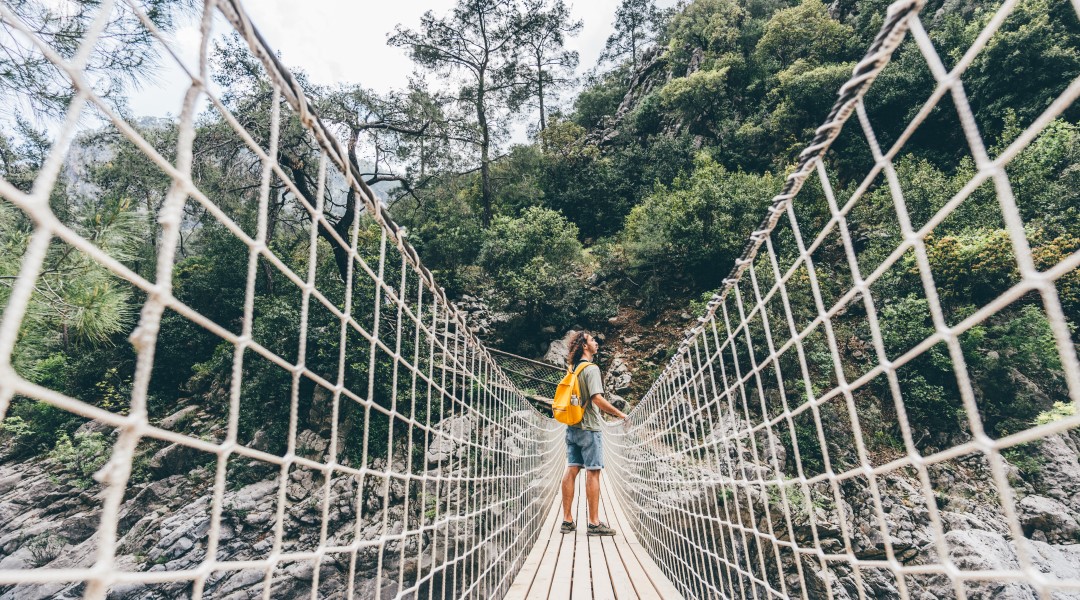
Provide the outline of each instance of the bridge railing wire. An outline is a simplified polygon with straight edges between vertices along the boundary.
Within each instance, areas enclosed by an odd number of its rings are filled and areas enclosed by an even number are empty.
[[[64,566],[0,571],[0,585],[31,593],[47,588],[102,599],[120,586],[176,586],[193,598],[217,596],[232,577],[261,571],[263,598],[298,592],[285,586],[306,580],[312,597],[496,597],[505,592],[537,536],[557,483],[561,449],[555,424],[535,411],[468,328],[380,201],[352,169],[347,152],[320,119],[301,86],[254,27],[239,0],[206,0],[199,18],[197,59],[187,62],[171,37],[158,31],[140,3],[103,0],[76,54],[61,56],[1,3],[0,19],[54,67],[76,92],[30,190],[0,177],[0,195],[33,225],[0,321],[0,423],[15,404],[37,401],[101,424],[115,435],[108,461],[93,477],[103,486],[93,553]],[[12,360],[41,283],[47,256],[58,247],[71,248],[144,300],[130,340],[136,351],[129,401],[118,408],[35,384]],[[63,221],[50,206],[50,195],[59,184],[67,154],[87,121],[110,127],[171,182],[157,212],[155,275],[147,277]],[[86,76],[86,65],[114,11],[134,12],[164,53],[191,78],[180,111],[175,146],[163,152],[106,100]],[[208,481],[190,483],[208,494],[205,534],[184,567],[152,561],[128,551],[130,526],[119,519],[133,489],[133,461],[154,444],[186,448],[208,459]],[[148,402],[165,314],[185,321],[230,347],[231,376],[218,398],[225,414],[218,437],[164,426]],[[189,232],[192,211],[202,214],[244,248],[243,309],[236,328],[197,311],[174,295],[180,236]],[[209,118],[218,121],[256,165],[258,176],[254,224],[238,220],[232,208],[206,194],[193,167],[197,127]],[[267,122],[244,122],[210,84],[217,66],[209,59],[214,29],[222,26],[235,32],[269,82]],[[273,509],[263,543],[237,549],[227,517],[236,488],[250,482],[235,480],[241,463],[261,465],[276,473]],[[286,421],[285,436],[263,447],[239,435],[241,419],[255,418],[246,377],[258,365],[289,381],[287,398],[258,398],[284,407],[285,412],[263,418]],[[261,309],[256,282],[265,268],[298,300],[296,329],[273,333],[296,342],[290,353],[253,326]],[[294,198],[306,228],[306,257],[294,260],[275,251],[268,221],[273,189]],[[297,128],[314,155],[315,192],[307,194],[283,163],[281,142]],[[310,453],[301,430],[309,397],[328,418],[323,451]],[[318,271],[321,252],[346,255],[345,281],[326,288]],[[348,231],[337,231],[330,203],[351,194],[357,198]],[[316,484],[306,493],[293,486],[306,478]],[[315,517],[296,518],[301,506]]]
[[[638,536],[664,571],[687,597],[762,598],[925,597],[929,590],[960,598],[979,597],[1005,586],[1047,598],[1080,590],[1080,580],[1064,578],[1048,567],[1045,544],[1028,538],[1018,516],[1018,495],[1005,454],[1080,426],[1080,412],[994,437],[988,431],[972,381],[966,335],[1021,304],[1041,314],[1064,380],[1058,400],[1074,408],[1080,401],[1080,367],[1058,284],[1077,275],[1080,251],[1072,249],[1049,263],[1034,260],[1031,240],[1007,168],[1080,95],[1080,80],[1073,81],[995,157],[986,149],[961,77],[1019,4],[1006,0],[955,64],[947,69],[920,20],[921,0],[902,0],[891,5],[882,28],[778,194],[732,270],[663,373],[632,412],[630,427],[607,429],[611,478]],[[949,233],[955,216],[981,188],[1000,213],[1018,276],[1002,293],[966,314],[947,314],[940,299],[950,282],[936,280],[928,245]],[[918,128],[935,112],[954,110],[975,167],[969,181],[921,225],[913,221],[895,163]],[[915,44],[935,82],[924,104],[891,145],[883,147],[862,98],[901,44]],[[958,399],[959,431],[945,443],[928,441],[925,424],[911,422],[911,407],[924,400],[908,387],[909,366],[933,354],[932,359],[947,363]],[[1015,552],[1015,562],[973,567],[963,523],[941,506],[953,485],[979,485],[1003,529],[984,532]],[[876,190],[887,190],[899,232],[896,245],[873,265],[853,233],[854,210]],[[892,318],[882,306],[891,291],[880,285],[886,275],[913,278],[925,310],[926,334],[899,352],[886,347],[884,334],[910,330],[912,317]],[[834,188],[826,154],[846,123],[857,130],[871,155],[872,168],[848,198]],[[825,219],[810,219],[799,202],[824,204]],[[860,339],[861,368],[852,368],[852,341],[837,332]],[[883,433],[897,440],[882,452],[873,436]],[[821,258],[832,249],[839,259],[824,265]],[[930,536],[923,541],[909,538],[922,527]]]
[[[558,384],[565,374],[565,368],[536,360],[493,349],[490,350],[503,371],[515,384],[517,388],[530,395],[546,399],[550,401],[554,396]]]

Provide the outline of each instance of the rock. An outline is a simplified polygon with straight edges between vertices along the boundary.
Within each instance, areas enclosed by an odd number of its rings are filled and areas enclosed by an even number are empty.
[[[182,425],[193,418],[198,409],[197,406],[192,405],[183,408],[164,418],[158,422],[158,426],[164,429],[172,430],[176,430]]]
[[[983,570],[1015,571],[1020,569],[1015,545],[999,533],[987,531],[951,531],[944,537],[954,564],[962,571]],[[1039,571],[1060,579],[1075,579],[1080,577],[1080,545],[1053,545],[1032,540],[1027,546],[1034,551],[1031,558]],[[967,588],[969,600],[1035,600],[1038,596],[1032,587],[1024,583],[992,581],[970,581]],[[930,596],[943,597],[952,597],[951,583],[947,579],[941,582],[940,589],[927,588]],[[1073,593],[1054,594],[1054,598],[1076,600],[1080,595]]]
[[[320,386],[316,386],[312,394],[311,406],[308,412],[308,420],[306,427],[317,433],[329,433],[332,427],[333,411],[333,404],[330,391]]]
[[[265,430],[261,429],[256,432],[248,446],[253,449],[265,452],[269,450],[270,446],[270,440],[269,435]]]
[[[1026,536],[1031,537],[1035,531],[1042,531],[1047,542],[1054,543],[1066,543],[1080,541],[1080,525],[1070,513],[1066,506],[1054,499],[1033,495],[1028,495],[1019,502],[1018,510],[1020,522]]]
[[[1041,495],[1055,499],[1071,509],[1076,514],[1080,514],[1080,446],[1072,436],[1064,434],[1057,434],[1044,439],[1036,446],[1043,459],[1038,475],[1034,478]]]
[[[150,460],[149,466],[156,477],[161,478],[173,475],[186,473],[196,466],[199,457],[201,453],[196,449],[176,443],[174,443],[156,452]]]
[[[6,494],[13,489],[23,478],[23,473],[17,470],[16,472],[4,475],[5,476],[0,477],[0,496]]]
[[[552,341],[549,346],[547,352],[543,357],[543,361],[555,365],[565,365],[569,352],[569,342],[570,338],[576,331],[570,330],[560,339]]]
[[[1019,570],[1019,564],[1013,547],[1001,534],[985,531],[952,531],[945,535],[950,557],[960,570]],[[1036,596],[1031,588],[1022,584],[997,582],[981,582],[968,588],[976,593],[968,595],[971,599],[1026,600],[1034,600]]]
[[[616,408],[623,411],[627,411],[627,403],[625,399],[621,396],[617,394],[613,393],[606,394],[606,399]]]
[[[318,461],[323,461],[324,452],[329,446],[329,441],[310,430],[304,430],[297,435],[296,444],[297,454],[303,457]]]
[[[468,440],[469,434],[475,426],[474,419],[471,415],[463,415],[441,421],[435,427],[437,434],[432,441],[425,456],[426,460],[429,465],[448,460],[452,457],[460,457],[465,446],[464,442]]]
[[[621,392],[629,389],[632,378],[632,376],[626,363],[622,358],[616,358],[612,362],[604,378],[604,388],[609,392]]]
[[[699,70],[701,66],[704,57],[702,48],[698,47],[695,47],[688,62],[688,64],[685,76],[688,77]]]
[[[632,336],[623,336],[621,339],[625,344],[632,345],[640,341],[641,337],[636,335]]]
[[[112,427],[99,421],[92,420],[82,424],[75,432],[75,435],[83,434],[100,433],[107,435],[113,431]]]

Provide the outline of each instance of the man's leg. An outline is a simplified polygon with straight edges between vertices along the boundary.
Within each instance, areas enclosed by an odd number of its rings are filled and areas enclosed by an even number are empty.
[[[573,521],[572,508],[576,478],[580,470],[579,466],[568,466],[563,478],[561,490],[562,494],[563,520],[567,522]]]
[[[588,522],[592,525],[596,525],[600,522],[598,509],[600,492],[600,485],[601,469],[586,470],[586,492],[588,511]]]

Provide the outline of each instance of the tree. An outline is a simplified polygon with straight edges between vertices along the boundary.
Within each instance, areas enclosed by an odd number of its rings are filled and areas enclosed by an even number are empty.
[[[776,12],[769,20],[755,49],[756,56],[764,63],[771,63],[775,68],[774,72],[788,68],[799,58],[814,66],[827,62],[840,61],[847,57],[847,49],[854,32],[850,26],[837,22],[829,16],[828,9],[821,0],[805,0],[802,4]]]
[[[578,66],[578,53],[564,49],[565,37],[579,34],[583,25],[581,20],[571,20],[568,8],[562,0],[555,0],[550,9],[546,7],[548,0],[525,0],[526,23],[522,25],[522,48],[527,56],[529,82],[529,93],[537,98],[539,114],[539,131],[546,129],[545,91],[549,94],[571,83],[573,71]]]
[[[113,9],[82,72],[96,94],[115,105],[123,106],[125,88],[153,68],[157,55],[156,43],[151,32],[139,22],[139,17],[128,3],[120,2]],[[8,107],[25,107],[39,115],[60,118],[77,91],[46,56],[25,38],[13,22],[0,18],[0,46],[5,50],[0,55],[0,103]],[[70,59],[78,52],[100,8],[100,2],[75,1],[15,0],[5,3],[20,26],[30,31],[61,58]],[[143,0],[141,10],[158,29],[167,32],[173,30],[178,16],[194,4],[193,0]]]
[[[331,91],[318,90],[316,98],[323,119],[347,146],[353,168],[366,185],[398,184],[391,192],[394,201],[409,195],[422,204],[421,192],[444,173],[454,173],[456,161],[451,142],[464,140],[460,125],[449,118],[444,109],[447,101],[443,96],[428,91],[420,81],[412,80],[407,89],[380,94],[357,85],[343,85]]]
[[[658,296],[678,289],[680,285],[693,284],[699,289],[708,289],[719,284],[720,280],[741,252],[746,235],[758,221],[770,191],[777,189],[778,179],[768,174],[760,175],[728,171],[703,152],[696,159],[692,174],[678,178],[669,186],[660,186],[640,204],[630,210],[622,235],[631,269],[644,278],[646,286]]]
[[[482,223],[485,228],[491,224],[493,195],[491,173],[492,151],[505,128],[508,114],[520,102],[519,90],[523,84],[522,67],[519,61],[522,27],[528,21],[521,17],[516,3],[511,0],[460,0],[448,16],[439,19],[430,10],[422,17],[419,31],[398,25],[389,40],[390,45],[405,48],[412,59],[424,68],[450,81],[461,72],[467,77],[459,92],[459,102],[470,108],[475,117],[473,134],[467,141],[479,150],[480,157]]]
[[[600,58],[601,62],[609,61],[616,62],[629,55],[633,66],[637,66],[644,47],[650,42],[654,41],[658,30],[657,24],[662,15],[655,5],[655,0],[623,0],[615,13],[614,32],[608,39]]]

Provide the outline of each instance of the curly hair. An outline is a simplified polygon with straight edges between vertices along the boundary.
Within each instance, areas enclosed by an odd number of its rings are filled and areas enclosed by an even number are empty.
[[[581,357],[585,349],[589,333],[584,330],[573,333],[568,343],[568,351],[567,362],[568,368],[573,369],[575,364]]]

